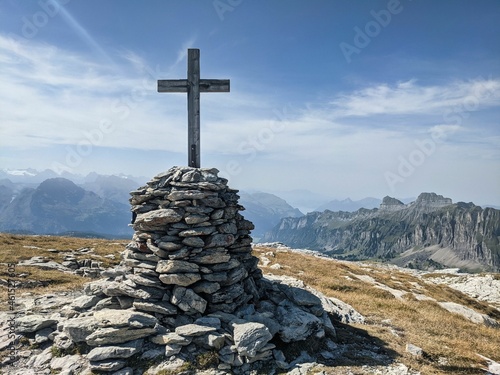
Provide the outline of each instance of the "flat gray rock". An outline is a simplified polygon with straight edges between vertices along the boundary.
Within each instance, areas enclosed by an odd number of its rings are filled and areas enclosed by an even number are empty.
[[[49,336],[54,330],[51,328],[45,328],[36,332],[35,337],[35,341],[37,344],[41,344],[48,341],[49,340]]]
[[[25,315],[27,316],[20,317],[16,319],[16,333],[28,333],[35,332],[42,329],[49,327],[57,323],[57,320],[51,319],[45,316],[39,315]]]
[[[276,315],[277,319],[281,326],[279,334],[281,339],[286,342],[302,341],[313,335],[319,334],[323,326],[322,321],[316,316],[303,310],[286,300],[278,306]]]
[[[101,361],[113,358],[128,358],[137,353],[141,350],[144,340],[140,339],[129,342],[124,343],[120,345],[112,346],[106,346],[93,348],[87,355],[87,358],[91,361]]]
[[[175,333],[182,336],[192,337],[204,335],[208,333],[214,332],[217,330],[215,327],[205,326],[207,325],[192,324],[188,324],[186,325],[180,326],[175,329]]]
[[[175,344],[183,346],[188,345],[190,344],[192,340],[191,337],[185,337],[178,334],[174,332],[170,332],[163,335],[161,335],[155,336],[150,339],[153,343],[160,345],[168,345]]]
[[[159,322],[154,316],[141,312],[130,310],[122,310],[104,309],[95,312],[94,317],[99,327],[121,327],[140,328],[153,327]]]
[[[126,277],[131,280],[135,283],[141,285],[151,287],[157,287],[161,285],[161,283],[158,277],[154,278],[153,277],[149,277],[143,274],[130,274],[126,276]]]
[[[161,282],[165,284],[170,285],[188,286],[193,284],[202,279],[200,273],[181,273],[177,274],[161,274],[159,278]]]
[[[83,317],[73,318],[66,321],[62,323],[63,331],[67,336],[70,340],[76,343],[84,342],[89,335],[94,332],[97,327],[97,321],[91,316],[87,317]]]
[[[95,295],[84,295],[75,299],[71,304],[71,308],[78,310],[82,310],[87,309],[96,305],[102,298],[101,296]]]
[[[249,357],[255,357],[260,350],[265,347],[272,338],[272,336],[268,329],[264,324],[252,322],[239,324],[233,324],[234,333],[233,334],[236,348],[239,354]]]
[[[187,313],[203,313],[206,309],[207,305],[207,301],[198,295],[192,290],[180,286],[176,286],[173,291],[171,302],[182,310]]]
[[[307,290],[300,288],[284,285],[279,285],[280,290],[286,294],[288,298],[300,306],[315,306],[313,305],[321,306],[321,300],[316,296]]]
[[[97,371],[110,372],[119,370],[125,367],[126,363],[126,361],[121,359],[112,359],[108,360],[95,362],[90,362],[90,369],[93,370]]]
[[[51,347],[48,347],[39,354],[34,355],[30,357],[26,363],[26,367],[31,368],[35,368],[40,367],[46,364],[51,360],[53,356],[52,354]]]
[[[209,237],[207,241],[206,248],[215,247],[227,247],[231,245],[235,242],[235,238],[233,234],[225,233],[218,233],[220,234],[215,234]]]
[[[194,263],[181,260],[162,260],[157,263],[156,272],[161,273],[173,274],[182,273],[193,273],[199,271],[199,266]]]
[[[83,360],[82,356],[77,354],[73,355],[67,355],[63,357],[53,357],[50,363],[50,367],[54,372],[59,371],[58,374],[78,374],[77,370],[82,366]]]
[[[130,286],[123,283],[115,282],[110,282],[105,285],[103,291],[107,296],[127,296],[135,298],[146,299],[151,299],[152,295],[148,292],[142,289],[134,288]]]
[[[138,214],[135,221],[133,225],[134,230],[141,230],[148,231],[161,230],[165,228],[167,224],[181,221],[183,217],[182,213],[176,210],[172,209],[160,209],[152,211],[146,213]]]
[[[232,256],[226,252],[228,251],[224,248],[218,248],[216,249],[205,249],[199,254],[190,258],[191,261],[200,264],[217,264],[229,262]]]
[[[490,327],[499,327],[500,323],[493,319],[488,316],[489,315],[479,313],[472,309],[462,305],[456,303],[450,302],[439,302],[438,304],[443,308],[450,312],[458,314],[462,316],[472,322],[478,324],[483,324]]]
[[[133,305],[136,310],[146,311],[155,313],[159,313],[165,315],[174,315],[178,313],[177,307],[165,301],[156,302],[154,303],[138,301],[134,301]]]
[[[100,346],[112,344],[119,344],[156,334],[156,330],[153,328],[131,329],[127,327],[123,327],[121,328],[100,328],[87,337],[86,343],[91,346]]]
[[[199,237],[195,236],[191,237],[186,237],[182,240],[182,244],[184,244],[184,245],[196,248],[201,248],[205,246],[205,243],[203,239]]]

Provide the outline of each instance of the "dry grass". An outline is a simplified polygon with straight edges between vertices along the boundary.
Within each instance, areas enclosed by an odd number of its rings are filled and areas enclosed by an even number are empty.
[[[111,254],[118,256],[128,241],[113,241],[101,239],[92,239],[68,237],[60,237],[39,235],[29,236],[0,233],[0,263],[15,262],[22,260],[30,259],[31,257],[43,255],[52,260],[60,261],[64,255],[83,248],[90,248],[94,251],[90,254],[82,255],[81,258],[88,257],[105,256]],[[108,264],[115,264],[118,262],[103,258],[98,259]],[[59,252],[51,252],[48,250],[58,250]]]
[[[457,315],[449,313],[433,301],[418,301],[412,293],[423,294],[436,300],[456,302],[487,314],[500,322],[500,312],[485,303],[474,300],[444,285],[434,285],[407,272],[366,264],[330,260],[293,252],[280,252],[275,249],[255,247],[254,254],[259,257],[266,253],[271,262],[262,272],[295,277],[326,294],[347,302],[367,318],[367,325],[354,324],[353,329],[364,333],[364,339],[383,344],[387,350],[396,353],[394,357],[408,366],[425,374],[484,374],[484,363],[475,353],[500,361],[500,330],[474,324]],[[117,264],[127,241],[116,241],[43,236],[23,236],[0,234],[0,279],[8,278],[6,263],[13,263],[36,256],[43,256],[60,263],[64,255],[82,248],[94,248],[91,253],[76,256],[82,258],[94,258],[108,265]],[[78,288],[90,279],[51,270],[41,270],[35,267],[16,266],[16,275],[25,274],[23,280],[31,279],[45,282],[45,288],[19,289],[16,293],[30,292],[36,294],[44,294],[56,291]],[[374,281],[408,293],[398,300],[389,292],[357,278],[356,276],[370,276]],[[424,350],[423,358],[415,358],[404,351],[407,342],[420,347]],[[339,334],[343,340],[355,339],[345,330],[339,328]],[[330,369],[325,373],[342,373],[343,364]],[[1,292],[2,309],[6,308],[6,293]],[[346,373],[356,373],[354,362]],[[281,264],[281,269],[268,268],[274,264]],[[115,260],[103,257],[110,254],[115,255]],[[53,253],[50,249],[59,250]]]
[[[114,241],[98,239],[90,239],[67,237],[41,236],[25,236],[0,233],[0,279],[13,279],[25,283],[31,281],[43,282],[44,288],[18,288],[15,294],[21,294],[25,292],[31,292],[37,294],[43,294],[63,290],[79,288],[90,279],[69,273],[64,273],[53,270],[44,270],[37,267],[16,265],[15,270],[16,277],[12,278],[8,272],[7,263],[17,263],[22,260],[27,260],[35,256],[42,256],[50,260],[61,263],[65,255],[72,254],[78,259],[91,259],[102,262],[102,267],[108,267],[119,263],[120,258],[119,254],[127,243],[126,241]],[[90,248],[90,253],[80,253],[76,250]],[[115,255],[114,259],[104,257],[111,254]],[[2,303],[0,310],[5,310],[6,304]],[[2,294],[2,301],[6,297]]]
[[[458,315],[449,313],[433,301],[417,301],[412,292],[423,294],[436,300],[456,302],[487,314],[500,321],[500,312],[485,303],[472,299],[457,291],[443,285],[428,284],[410,273],[382,267],[319,258],[295,252],[281,252],[271,248],[256,248],[254,249],[256,257],[271,252],[275,256],[266,256],[271,262],[262,272],[296,277],[327,295],[348,303],[367,318],[367,324],[358,326],[367,331],[369,335],[382,341],[391,349],[402,356],[398,359],[410,367],[420,371],[424,374],[484,374],[484,363],[475,353],[479,353],[496,361],[500,361],[500,330],[472,323]],[[368,275],[376,281],[392,288],[409,292],[401,299],[395,298],[390,292],[376,288],[373,284],[357,279],[355,275]],[[424,350],[424,357],[416,359],[405,353],[407,342],[420,347]],[[272,269],[268,267],[277,263],[281,265],[281,269]]]

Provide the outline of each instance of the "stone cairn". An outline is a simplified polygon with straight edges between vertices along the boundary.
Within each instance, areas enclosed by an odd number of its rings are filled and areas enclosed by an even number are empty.
[[[229,188],[226,179],[218,177],[218,170],[183,167],[175,167],[155,177],[143,187],[131,192],[134,234],[132,240],[123,253],[120,265],[102,272],[102,279],[85,284],[84,294],[49,318],[29,315],[18,319],[19,330],[26,333],[44,330],[52,345],[63,353],[71,352],[71,348],[80,347],[79,373],[84,373],[82,369],[125,375],[139,373],[130,360],[135,357],[141,363],[159,356],[163,362],[192,361],[204,353],[215,353],[217,371],[246,374],[256,362],[269,361],[286,370],[292,360],[279,350],[284,343],[302,342],[304,349],[316,340],[328,340],[336,334],[327,312],[329,300],[276,278],[264,277],[257,265],[258,259],[252,255],[250,232],[254,226],[240,214],[237,191]]]

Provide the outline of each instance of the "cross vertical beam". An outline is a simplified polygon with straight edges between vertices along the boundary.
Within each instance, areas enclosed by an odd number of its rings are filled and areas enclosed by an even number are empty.
[[[230,80],[200,79],[200,53],[199,49],[188,49],[188,54],[187,58],[188,62],[187,76],[187,80],[158,80],[158,92],[187,92],[188,100],[188,165],[195,168],[200,168],[200,92],[230,92]]]
[[[188,69],[187,73],[188,79],[188,135],[188,166],[196,168],[200,168],[200,53],[199,49],[188,49]]]

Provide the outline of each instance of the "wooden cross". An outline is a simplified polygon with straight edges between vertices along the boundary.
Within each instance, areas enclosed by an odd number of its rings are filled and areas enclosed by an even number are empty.
[[[200,92],[230,92],[230,80],[204,79],[200,79],[200,49],[188,49],[188,55],[187,60],[188,64],[187,73],[187,79],[173,80],[158,80],[158,92],[187,92],[188,96],[188,165],[195,168],[200,168]]]

